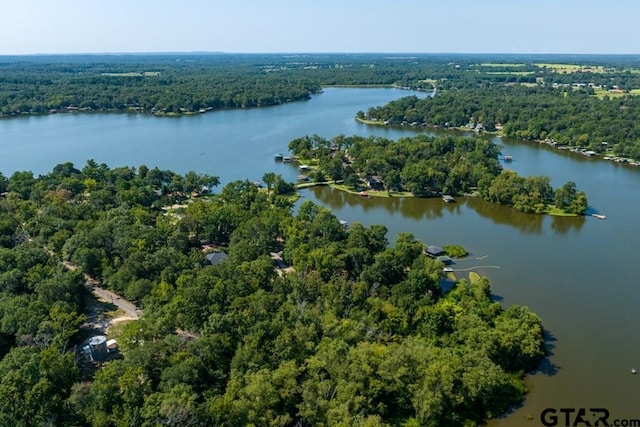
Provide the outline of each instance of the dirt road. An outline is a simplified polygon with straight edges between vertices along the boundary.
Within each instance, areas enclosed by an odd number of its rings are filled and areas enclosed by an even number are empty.
[[[140,315],[140,311],[134,304],[127,300],[123,298],[119,295],[111,291],[101,288],[93,284],[91,289],[93,294],[99,299],[105,302],[114,304],[120,309],[125,312],[127,316],[131,317],[133,319],[138,319]]]
[[[127,315],[122,317],[126,317],[127,320],[130,319],[134,320],[139,318],[141,313],[140,309],[136,305],[120,296],[119,294],[103,288],[99,287],[99,281],[84,273],[85,285],[100,300],[109,303],[111,303],[121,309]],[[70,270],[76,270],[77,266],[68,261],[62,261],[63,265]],[[111,323],[115,323],[119,320],[117,319],[112,319]]]

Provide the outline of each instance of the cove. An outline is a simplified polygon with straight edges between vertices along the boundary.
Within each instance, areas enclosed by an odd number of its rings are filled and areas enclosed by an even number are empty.
[[[337,216],[345,221],[387,225],[391,241],[400,232],[410,232],[429,245],[460,244],[471,251],[469,259],[456,263],[456,268],[480,266],[479,273],[489,277],[494,295],[504,305],[527,305],[543,319],[551,355],[528,380],[530,391],[522,407],[494,423],[498,425],[535,425],[544,408],[607,408],[614,418],[637,417],[637,394],[640,387],[640,377],[630,374],[631,367],[640,368],[640,345],[635,326],[640,324],[637,256],[640,251],[637,216],[640,206],[640,170],[538,145],[495,138],[514,159],[506,166],[523,175],[548,175],[555,187],[570,180],[587,193],[591,207],[607,215],[604,221],[593,218],[560,218],[526,214],[471,198],[458,198],[456,204],[445,204],[439,199],[367,199],[323,188],[304,190],[302,196],[332,209]],[[270,170],[293,182],[298,173],[296,165],[273,162],[273,154],[286,151],[289,140],[314,133],[327,138],[340,134],[376,135],[392,139],[414,135],[421,130],[366,126],[354,120],[355,113],[414,92],[386,89],[328,88],[308,101],[256,109],[220,111],[189,117],[163,118],[134,114],[67,114],[0,120],[0,171],[8,176],[16,170],[31,170],[37,174],[49,172],[56,164],[69,161],[81,168],[90,157],[111,167],[148,165],[183,173],[190,170],[220,176],[223,184],[235,179],[258,180]]]

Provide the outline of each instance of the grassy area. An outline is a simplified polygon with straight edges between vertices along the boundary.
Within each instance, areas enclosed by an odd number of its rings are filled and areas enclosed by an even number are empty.
[[[604,67],[600,66],[577,65],[575,64],[565,64],[543,63],[535,63],[534,65],[540,68],[550,69],[558,73],[566,73],[585,72],[600,73],[604,73],[605,71]]]
[[[138,321],[133,319],[128,319],[126,320],[121,320],[110,324],[107,335],[109,339],[118,339],[122,333],[126,325],[131,322]],[[126,314],[120,310],[115,310],[117,311],[106,313],[112,318],[117,318]]]
[[[620,92],[609,92],[608,90],[600,88],[594,88],[594,96],[599,97],[597,98],[603,99],[605,96],[611,98],[619,97],[623,97],[627,95],[626,93]],[[639,91],[636,95],[640,95]]]
[[[306,182],[302,183],[296,184],[296,189],[304,189],[313,187],[317,186],[330,185],[330,182]]]
[[[471,271],[469,273],[469,279],[471,284],[473,284],[477,282],[481,279],[481,277],[477,272]]]
[[[483,73],[489,75],[509,75],[524,76],[533,75],[536,73],[532,71],[487,71]]]
[[[385,198],[394,197],[414,197],[413,193],[409,192],[403,192],[380,190],[382,191],[370,190],[365,190],[368,196],[373,197],[381,197]],[[349,193],[349,194],[360,195],[362,190],[353,190],[346,186],[346,185],[331,183],[330,187],[335,189]]]
[[[578,216],[578,214],[568,213],[552,205],[550,205],[547,212],[546,213],[550,215],[555,216],[573,217]]]
[[[303,165],[308,166],[312,170],[316,170],[319,164],[319,160],[316,158],[307,158],[295,157],[295,161],[294,159],[293,162],[299,165]]]

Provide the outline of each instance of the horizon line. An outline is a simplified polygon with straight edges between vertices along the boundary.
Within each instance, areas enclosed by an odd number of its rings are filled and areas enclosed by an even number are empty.
[[[0,53],[0,57],[70,56],[108,56],[131,55],[146,55],[150,56],[157,55],[265,55],[468,55],[476,55],[483,56],[492,55],[515,56],[533,56],[537,55],[548,56],[640,56],[640,53],[624,53],[572,52],[466,52],[444,51],[423,52],[409,51],[322,51],[260,52],[207,51],[196,50],[194,51],[136,51],[64,52],[14,53]]]

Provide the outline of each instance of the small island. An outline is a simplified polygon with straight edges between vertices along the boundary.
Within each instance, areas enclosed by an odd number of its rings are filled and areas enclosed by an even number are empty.
[[[296,138],[289,143],[288,148],[304,167],[309,181],[301,185],[307,187],[316,184],[328,184],[337,189],[368,197],[372,196],[393,197],[437,197],[462,195],[475,196],[528,213],[575,216],[583,214],[588,208],[588,201],[585,193],[576,189],[575,183],[570,181],[555,189],[551,186],[549,177],[543,176],[521,177],[514,172],[503,168],[499,161],[500,147],[485,138],[444,136],[433,137],[424,135],[393,141],[382,137],[338,136],[328,139],[315,135]]]

